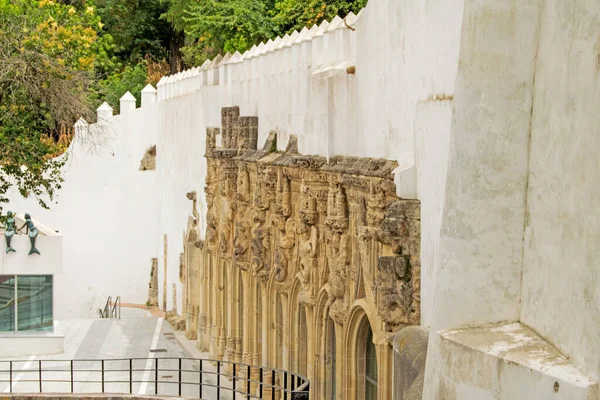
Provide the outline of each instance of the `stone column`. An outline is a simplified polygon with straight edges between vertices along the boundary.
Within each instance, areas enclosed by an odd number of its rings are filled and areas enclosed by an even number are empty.
[[[306,306],[305,308],[307,329],[307,359],[307,367],[306,365],[307,373],[307,378],[311,381],[315,380],[316,378],[314,371],[315,363],[316,344],[318,343],[318,340],[313,333],[316,325],[314,320],[315,316],[315,311],[313,306]]]
[[[392,380],[388,378],[392,376],[392,348],[385,339],[383,342],[376,345],[376,349],[378,365],[378,400],[386,400],[392,398],[393,389]]]
[[[253,291],[249,282],[250,279],[248,271],[243,271],[242,276],[244,291],[244,308],[242,336],[242,364],[251,365],[253,364],[252,355],[252,351],[253,347],[251,339],[252,339],[254,330],[252,325],[253,319],[253,308],[254,304],[253,297]],[[246,367],[244,367],[241,372],[242,372],[241,376],[248,380],[248,372]],[[247,390],[247,381],[244,380],[240,386],[243,390]]]
[[[215,301],[214,314],[215,318],[213,328],[211,340],[211,356],[218,361],[223,359],[226,341],[224,321],[224,313],[226,290],[224,287],[225,283],[223,277],[226,272],[225,272],[223,268],[212,268],[215,273],[214,280],[215,284],[214,289],[214,303]]]
[[[235,277],[236,267],[235,265],[230,265],[227,270],[228,277],[227,281],[228,285],[227,290],[226,306],[228,311],[227,314],[226,345],[225,352],[225,359],[228,361],[235,362],[235,336],[237,312],[236,306],[237,307],[235,291],[236,291],[236,281]],[[226,369],[229,374],[233,373],[233,366],[230,364],[226,364]]]
[[[205,280],[206,278],[206,271],[208,252],[204,249],[202,257],[202,262],[200,266],[199,275],[199,302],[198,325],[198,329],[196,347],[198,350],[202,350],[206,342],[206,308],[207,304],[206,299],[206,294],[207,288]]]

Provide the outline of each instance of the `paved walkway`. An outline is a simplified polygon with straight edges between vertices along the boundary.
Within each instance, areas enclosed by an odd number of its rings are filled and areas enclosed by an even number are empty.
[[[102,393],[102,362],[97,360],[140,358],[131,362],[132,371],[130,375],[130,360],[105,361],[104,392],[109,393],[130,393],[130,377],[132,381],[132,392],[138,394],[154,394],[155,388],[156,361],[151,358],[159,358],[158,377],[161,382],[177,382],[179,378],[178,373],[171,370],[178,370],[179,358],[189,357],[174,338],[172,328],[161,318],[151,317],[141,314],[140,318],[113,320],[106,319],[61,321],[55,321],[55,331],[65,335],[65,350],[64,354],[33,357],[13,358],[12,392],[25,393],[39,392],[39,371],[41,362],[42,372],[42,392],[71,392],[71,359],[74,367],[74,392],[83,393]],[[182,397],[198,397],[198,373],[183,373],[182,380],[196,385],[182,386]],[[158,393],[177,396],[179,391],[177,383],[158,383]],[[0,381],[8,381],[10,376],[10,363],[0,358]],[[182,368],[197,372],[198,367],[191,361],[183,361]],[[0,393],[10,391],[8,382],[0,382]],[[149,350],[160,350],[153,353]],[[172,358],[164,360],[160,358]]]
[[[187,340],[183,332],[175,332],[163,318],[153,316],[146,310],[123,307],[121,320],[108,319],[55,321],[55,332],[65,335],[65,353],[56,355],[5,359],[0,359],[0,394],[10,392],[9,381],[12,375],[12,393],[40,393],[40,365],[42,373],[42,392],[50,393],[103,393],[157,394],[177,397],[228,400],[233,400],[232,391],[221,389],[217,395],[217,366],[203,360],[201,374],[199,363],[191,359],[210,359],[210,355],[196,350],[194,341]],[[232,388],[232,382],[223,376],[218,383],[224,388]],[[248,399],[248,394],[238,395],[236,399]],[[179,369],[183,383],[179,389]],[[225,366],[221,366],[221,373],[227,373]],[[241,382],[237,380],[237,390],[241,388]],[[203,383],[201,389],[198,383],[201,378]],[[156,376],[160,382],[155,386]],[[71,364],[74,372],[71,379]],[[9,372],[12,360],[12,374]],[[71,389],[71,380],[75,381]]]

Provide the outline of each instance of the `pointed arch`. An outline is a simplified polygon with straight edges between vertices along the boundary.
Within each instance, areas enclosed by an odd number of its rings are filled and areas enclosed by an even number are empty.
[[[345,344],[344,370],[345,383],[344,381],[345,394],[344,399],[353,400],[365,399],[367,394],[366,376],[367,362],[366,358],[368,348],[373,343],[366,343],[370,331],[372,338],[374,330],[371,322],[374,318],[369,318],[367,310],[369,309],[366,302],[358,300],[355,304],[351,311],[346,330],[344,342]],[[379,359],[374,362],[378,364]]]
[[[315,321],[315,329],[314,336],[318,342],[316,345],[316,352],[314,377],[311,389],[317,398],[326,400],[334,398],[334,390],[331,385],[335,383],[335,364],[336,366],[335,324],[329,315],[330,303],[329,285],[327,283],[321,290],[317,297]]]

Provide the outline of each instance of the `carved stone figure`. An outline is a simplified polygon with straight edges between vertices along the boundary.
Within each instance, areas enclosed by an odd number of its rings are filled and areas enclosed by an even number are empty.
[[[370,188],[370,196],[368,197],[367,208],[367,222],[369,226],[378,228],[382,221],[384,217],[385,211],[385,195],[377,185],[377,184],[373,182]]]
[[[278,213],[283,216],[288,217],[290,216],[292,211],[291,206],[291,193],[290,180],[281,173],[278,174],[277,191],[277,196],[276,200]]]
[[[237,200],[244,203],[250,203],[250,184],[248,172],[247,168],[245,166],[241,165],[238,172],[237,179]]]
[[[387,256],[379,258],[378,269],[378,278],[374,284],[374,291],[377,292],[379,299],[378,309],[382,318],[390,328],[388,330],[392,331],[400,325],[409,323],[408,318],[412,301],[413,288],[410,282],[410,264],[405,256]]]
[[[414,201],[398,200],[390,205],[381,224],[381,228],[378,233],[378,240],[390,248],[395,255],[379,257],[377,276],[373,284],[373,290],[377,293],[378,303],[378,310],[389,331],[395,331],[402,325],[418,323],[420,317],[418,288],[420,284],[418,273],[420,269],[419,245],[420,235],[420,226],[419,203]]]
[[[227,257],[228,253],[231,234],[234,215],[234,211],[233,207],[230,203],[226,210],[226,214],[221,222],[221,226],[222,228],[221,232],[220,245],[220,250],[223,256]]]
[[[310,195],[310,192],[307,185],[303,182],[301,185],[301,196],[300,215],[300,219],[304,224],[311,225],[315,225],[317,218],[317,210],[316,199]]]
[[[4,227],[6,232],[4,233],[6,244],[6,253],[13,252],[17,251],[11,247],[11,242],[12,238],[16,233],[16,224],[14,219],[14,215],[11,211],[7,211],[7,216],[6,223]]]
[[[326,224],[332,229],[337,232],[341,232],[348,227],[348,209],[347,200],[344,188],[340,185],[332,182],[329,190],[327,204],[327,217]]]
[[[240,268],[244,269],[248,269],[248,250],[250,247],[250,229],[246,222],[242,221],[236,223],[236,227],[234,239],[234,258],[236,263]]]
[[[213,164],[213,162],[209,162],[206,184],[205,189],[207,205],[207,212],[206,216],[207,226],[205,238],[206,245],[208,249],[212,250],[216,247],[218,220],[217,211],[215,203],[216,182],[216,169]]]
[[[331,297],[330,302],[331,316],[338,322],[343,323],[345,319],[346,306],[344,301],[346,290],[346,280],[350,261],[349,254],[349,236],[336,233],[333,238],[333,262],[330,268],[329,284],[331,289],[330,292]]]
[[[254,220],[255,224],[255,228],[253,232],[252,245],[252,269],[258,280],[265,281],[269,278],[270,270],[270,230],[268,226],[266,226],[266,213],[263,211],[258,211],[255,215]]]
[[[314,296],[317,290],[316,286],[318,278],[317,274],[318,236],[318,229],[313,225],[309,224],[306,220],[302,220],[298,229],[299,239],[299,278],[302,284],[301,302],[310,303],[314,301]]]
[[[292,218],[288,219],[280,218],[278,222],[279,238],[276,248],[275,259],[275,280],[280,283],[285,281],[288,275],[288,270],[291,258],[292,250],[295,245],[295,227]]]
[[[39,249],[38,251],[35,246],[36,244],[36,240],[39,234],[38,230],[33,223],[29,214],[25,214],[25,221],[24,225],[17,230],[21,230],[26,227],[28,232],[26,232],[30,239],[31,249],[30,247],[29,255],[36,254],[40,255]]]

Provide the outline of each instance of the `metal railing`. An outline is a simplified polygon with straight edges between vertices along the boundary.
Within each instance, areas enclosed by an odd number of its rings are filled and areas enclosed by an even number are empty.
[[[166,358],[138,358],[95,360],[72,360],[0,361],[0,385],[9,384],[4,389],[10,393],[100,393],[150,394],[173,397],[196,397],[200,399],[221,399],[222,394],[229,393],[232,399],[249,399],[253,398],[277,400],[290,400],[309,399],[309,381],[304,377],[287,371],[219,360],[164,357]]]
[[[112,298],[110,295],[107,300],[103,309],[98,309],[99,317],[105,319],[110,319],[114,318],[119,319],[121,318],[121,301],[120,296],[117,296],[114,303],[112,302]]]

